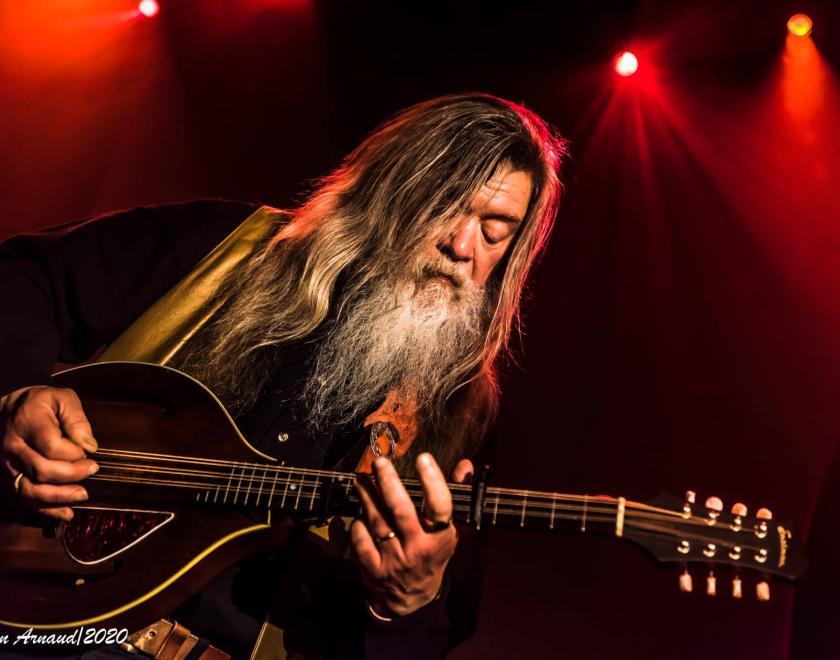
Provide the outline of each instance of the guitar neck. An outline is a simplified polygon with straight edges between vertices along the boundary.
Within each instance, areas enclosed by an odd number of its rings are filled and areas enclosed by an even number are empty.
[[[361,514],[362,506],[355,484],[357,478],[372,480],[369,475],[247,463],[230,463],[214,460],[182,462],[176,457],[148,454],[141,457],[129,452],[103,449],[98,454],[100,470],[91,480],[141,485],[164,496],[173,492],[181,498],[188,498],[200,505],[252,507],[307,517]],[[621,537],[627,502],[622,498],[554,493],[491,487],[486,489],[480,481],[476,486],[454,483],[449,485],[453,501],[453,521],[459,524],[481,527],[553,530],[612,531]],[[402,483],[418,510],[423,511],[424,495],[421,482],[406,478]]]

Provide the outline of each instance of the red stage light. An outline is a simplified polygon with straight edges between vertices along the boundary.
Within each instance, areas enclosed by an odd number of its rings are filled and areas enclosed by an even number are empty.
[[[630,76],[636,73],[638,69],[638,58],[631,52],[627,51],[623,51],[616,56],[614,63],[615,71],[620,75],[626,77]]]
[[[159,10],[159,3],[155,0],[142,0],[139,4],[138,8],[141,14],[147,17],[151,18],[158,14]]]
[[[805,14],[800,13],[792,16],[787,23],[787,27],[790,33],[799,37],[805,37],[811,33],[813,25],[812,20]]]

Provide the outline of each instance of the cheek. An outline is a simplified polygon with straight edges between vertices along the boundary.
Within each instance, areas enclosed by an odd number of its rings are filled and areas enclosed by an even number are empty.
[[[485,284],[495,268],[505,255],[505,250],[502,249],[484,253],[475,259],[474,263],[472,280],[476,285],[481,285]]]

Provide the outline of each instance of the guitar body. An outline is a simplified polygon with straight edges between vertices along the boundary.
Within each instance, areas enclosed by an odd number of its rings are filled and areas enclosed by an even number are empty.
[[[193,490],[161,498],[159,491],[138,483],[111,483],[88,479],[85,484],[91,498],[75,509],[74,520],[57,525],[18,509],[0,523],[0,624],[17,628],[64,629],[95,625],[138,629],[163,616],[207,585],[213,578],[242,559],[287,542],[293,525],[287,517],[276,516],[273,526],[269,510],[201,507]],[[56,385],[77,391],[100,446],[144,454],[169,454],[213,460],[271,464],[273,459],[257,451],[245,441],[220,403],[206,388],[178,371],[152,365],[115,362],[89,365],[64,371],[55,377]]]

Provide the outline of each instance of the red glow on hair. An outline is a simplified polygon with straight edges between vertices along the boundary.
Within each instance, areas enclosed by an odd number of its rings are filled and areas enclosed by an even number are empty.
[[[159,13],[159,3],[155,0],[142,0],[139,4],[138,9],[140,13],[144,16],[149,18],[153,17]]]
[[[639,64],[636,55],[629,51],[623,51],[617,55],[614,61],[614,70],[620,75],[624,77],[629,77],[637,72]]]
[[[805,14],[800,13],[792,16],[787,23],[787,27],[790,33],[795,36],[800,37],[808,36],[811,32],[813,27],[813,23],[810,17]]]

